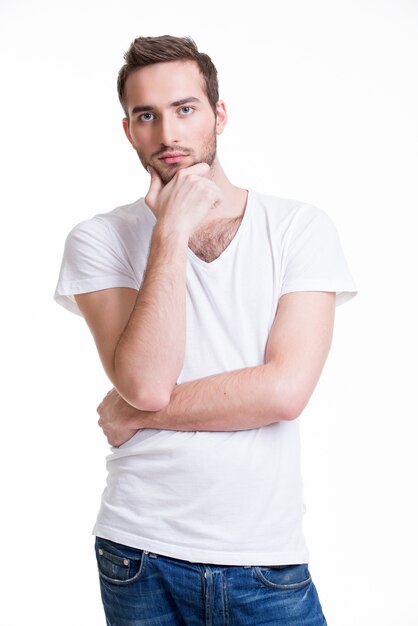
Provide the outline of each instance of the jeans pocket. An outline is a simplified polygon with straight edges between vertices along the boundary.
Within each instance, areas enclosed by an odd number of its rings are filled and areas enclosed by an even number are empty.
[[[311,582],[311,578],[307,564],[299,564],[295,565],[273,566],[255,566],[254,571],[256,578],[265,586],[271,589],[286,590],[295,590],[300,589],[307,585]]]
[[[137,581],[143,573],[145,566],[148,553],[144,551],[122,546],[122,545],[97,537],[95,546],[96,556],[99,574],[102,580],[117,585],[126,585]]]

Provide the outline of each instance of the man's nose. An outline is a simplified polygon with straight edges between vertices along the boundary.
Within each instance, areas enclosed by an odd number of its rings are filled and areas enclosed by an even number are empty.
[[[160,117],[160,143],[169,146],[179,141],[179,127],[178,122],[172,114],[168,114]]]

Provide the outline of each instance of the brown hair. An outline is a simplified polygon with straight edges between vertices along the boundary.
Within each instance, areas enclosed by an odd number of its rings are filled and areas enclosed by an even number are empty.
[[[193,39],[189,37],[177,37],[168,35],[153,37],[139,37],[134,40],[124,55],[125,63],[119,71],[117,83],[118,96],[126,115],[128,116],[125,99],[125,86],[128,76],[137,69],[149,65],[161,62],[167,62],[179,60],[192,60],[196,62],[204,79],[204,91],[216,116],[216,103],[219,98],[219,91],[217,75],[217,71],[211,59],[207,54],[199,52]]]

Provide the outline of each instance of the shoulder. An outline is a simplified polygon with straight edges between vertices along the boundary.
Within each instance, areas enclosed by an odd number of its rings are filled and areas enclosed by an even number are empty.
[[[107,225],[115,229],[115,230],[132,227],[134,225],[151,223],[150,224],[154,225],[155,217],[146,205],[143,197],[129,204],[119,206],[109,212],[97,214],[93,219],[101,220],[107,223]]]
[[[332,222],[327,213],[322,209],[304,201],[289,198],[285,198],[252,190],[251,190],[256,217],[263,218],[270,223],[286,229],[303,229],[310,224],[322,222]]]
[[[153,216],[147,208],[142,197],[133,203],[119,206],[108,212],[98,213],[93,216],[78,223],[71,229],[67,236],[67,242],[74,241],[106,241],[128,237],[133,230],[132,226],[144,225],[148,224],[152,227]]]

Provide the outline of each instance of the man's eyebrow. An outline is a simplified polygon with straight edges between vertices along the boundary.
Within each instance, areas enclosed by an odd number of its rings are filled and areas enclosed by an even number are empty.
[[[171,106],[180,106],[183,104],[190,102],[196,102],[200,103],[202,101],[198,98],[193,96],[189,96],[191,97],[184,98],[180,100],[175,101],[171,103]]]
[[[200,103],[201,101],[199,98],[192,96],[184,98],[170,103],[170,107],[176,107],[191,102],[195,102]],[[134,115],[134,114],[146,111],[153,111],[157,108],[153,105],[136,105],[132,110],[131,114]]]

